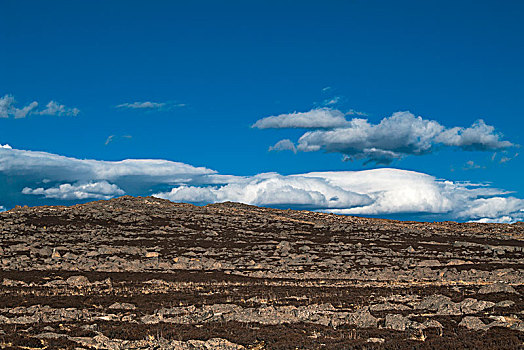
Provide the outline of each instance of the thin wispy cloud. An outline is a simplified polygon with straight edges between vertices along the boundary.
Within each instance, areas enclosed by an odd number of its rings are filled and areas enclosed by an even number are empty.
[[[104,145],[108,146],[107,145],[112,142],[115,136],[116,135],[109,135],[104,144]]]
[[[7,94],[0,98],[0,118],[5,118],[14,117],[15,119],[24,118],[30,115],[39,115],[62,116],[76,116],[80,113],[79,109],[74,107],[72,108],[54,101],[48,102],[43,109],[38,110],[39,103],[36,101],[31,102],[25,106],[17,107],[15,98],[11,95]]]
[[[462,169],[465,170],[483,169],[487,168],[486,167],[478,164],[471,160],[470,160],[468,161],[467,161],[465,165],[464,165]]]
[[[120,136],[114,135],[109,135],[104,143],[105,147],[106,146],[115,141],[119,139],[125,139],[129,140],[133,138],[132,137],[131,135],[124,135]]]
[[[491,162],[496,162],[495,161],[501,164],[507,163],[508,162],[518,157],[520,153],[516,152],[512,156],[507,154],[509,152],[502,152],[502,155],[497,160],[498,153],[494,153],[491,158]]]
[[[469,127],[454,127],[448,128],[435,121],[416,116],[409,112],[398,112],[382,120],[377,124],[372,124],[366,119],[360,118],[346,119],[346,114],[336,109],[322,108],[300,113],[283,114],[276,116],[271,116],[258,120],[252,127],[261,129],[276,128],[299,128],[312,129],[301,136],[296,144],[296,151],[308,152],[321,151],[343,154],[346,160],[362,160],[379,164],[390,164],[393,160],[398,159],[411,155],[420,155],[429,154],[442,147],[452,147],[467,151],[486,151],[503,150],[516,145],[503,139],[501,134],[495,131],[494,127],[486,124],[483,120],[478,120]]]
[[[332,106],[340,102],[341,98],[340,96],[334,96],[336,97],[329,98],[324,100],[323,103],[324,106]]]
[[[115,106],[115,108],[120,109],[142,110],[157,111],[163,111],[170,110],[176,108],[185,107],[186,104],[169,101],[165,102],[158,102],[144,101],[146,102],[141,102],[123,103]]]

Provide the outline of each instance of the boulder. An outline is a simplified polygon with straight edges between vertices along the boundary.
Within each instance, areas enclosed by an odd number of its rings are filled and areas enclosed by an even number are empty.
[[[518,292],[510,285],[502,283],[495,283],[481,287],[478,292],[479,294],[500,293],[511,293],[518,294]]]
[[[408,318],[403,316],[399,314],[388,314],[385,319],[385,328],[391,329],[399,331],[404,331],[409,326],[411,322]]]
[[[87,277],[80,275],[76,275],[78,276],[72,276],[67,279],[66,282],[68,285],[80,288],[83,287],[89,286],[90,284],[89,279],[88,281]]]
[[[482,320],[477,317],[471,316],[467,316],[462,319],[462,321],[458,325],[472,330],[483,330],[488,328],[488,326],[482,322]]]

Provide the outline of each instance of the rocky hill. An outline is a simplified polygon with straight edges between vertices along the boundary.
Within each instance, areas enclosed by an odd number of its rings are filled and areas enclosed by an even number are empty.
[[[0,348],[30,349],[317,349],[522,349],[524,340],[524,224],[493,224],[423,223],[361,218],[311,212],[262,208],[234,203],[224,203],[201,207],[153,198],[121,198],[67,207],[16,208],[0,214]]]

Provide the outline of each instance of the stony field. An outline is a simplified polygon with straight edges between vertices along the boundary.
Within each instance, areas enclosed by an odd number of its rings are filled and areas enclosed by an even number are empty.
[[[374,349],[524,349],[524,224],[492,224],[420,223],[350,217],[304,211],[279,210],[229,203],[201,207],[153,198],[121,198],[67,207],[17,208],[0,214],[0,349]]]

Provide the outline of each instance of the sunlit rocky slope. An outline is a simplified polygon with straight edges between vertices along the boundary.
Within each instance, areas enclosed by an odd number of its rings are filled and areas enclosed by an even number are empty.
[[[233,203],[218,204],[201,207],[153,198],[122,198],[67,207],[17,208],[0,214],[0,347],[16,349],[148,349],[320,349],[455,349],[459,348],[522,349],[524,338],[524,225],[435,223],[406,222],[350,217],[302,211],[268,209]]]

